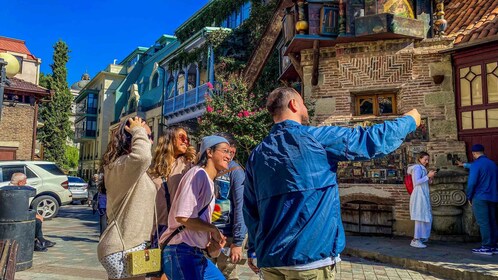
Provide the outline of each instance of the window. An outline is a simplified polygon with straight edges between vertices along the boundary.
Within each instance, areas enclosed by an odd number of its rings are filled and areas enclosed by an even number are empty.
[[[87,114],[96,114],[97,112],[98,103],[97,96],[96,94],[88,94],[87,101]]]
[[[338,5],[334,5],[332,6],[325,6],[321,8],[320,15],[320,34],[322,35],[326,35],[337,36],[339,33],[339,7]]]
[[[26,173],[25,173],[28,179],[38,178],[38,176],[28,167],[26,167]]]
[[[68,179],[69,183],[86,183],[83,179],[78,177],[68,176]]]
[[[11,178],[14,173],[25,173],[24,166],[25,165],[13,165],[11,166],[3,166],[2,165],[1,170],[2,182],[10,182]]]
[[[251,3],[249,0],[236,10],[231,13],[228,17],[220,23],[221,27],[234,29],[238,27],[248,18],[249,18],[251,10]]]
[[[462,130],[479,129],[494,128],[498,128],[498,62],[492,61],[490,62],[477,64],[459,68],[457,73],[458,75],[459,90],[460,94],[459,99],[461,122],[461,126]]]
[[[355,96],[355,109],[356,115],[374,115],[378,116],[396,114],[396,94],[392,93],[385,94],[358,95]]]
[[[134,65],[139,61],[140,57],[140,56],[138,53],[133,59],[128,62],[128,67],[130,67]]]
[[[23,73],[22,72],[23,61],[23,57],[21,56],[16,56],[14,55],[17,60],[18,60],[20,68],[19,69],[19,74]]]
[[[169,80],[167,84],[166,90],[167,96],[168,99],[174,97],[174,80]]]
[[[54,175],[67,175],[55,164],[34,164],[37,166]]]
[[[158,87],[159,85],[159,76],[158,72],[155,72],[152,79],[151,87],[154,88]]]

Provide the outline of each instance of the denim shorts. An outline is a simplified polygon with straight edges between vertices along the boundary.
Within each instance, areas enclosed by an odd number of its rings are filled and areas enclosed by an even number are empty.
[[[225,278],[219,269],[209,260],[204,256],[204,252],[201,248],[192,247],[182,242],[181,244],[165,246],[162,252],[162,266],[163,272],[167,275],[168,279],[183,280],[224,280]]]

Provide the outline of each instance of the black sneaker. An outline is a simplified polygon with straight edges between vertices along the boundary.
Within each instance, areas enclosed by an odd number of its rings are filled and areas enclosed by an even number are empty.
[[[48,250],[44,245],[43,243],[37,240],[36,239],[34,247],[34,251],[43,252],[49,251]]]
[[[52,247],[57,244],[55,243],[57,242],[48,241],[50,240],[45,240],[43,243],[44,246],[48,248]]]

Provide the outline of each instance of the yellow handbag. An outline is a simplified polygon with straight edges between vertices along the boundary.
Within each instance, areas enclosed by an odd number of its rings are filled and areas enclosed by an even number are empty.
[[[128,270],[128,274],[133,276],[147,274],[145,273],[150,273],[157,272],[161,270],[161,249],[157,248],[152,249],[148,249],[127,253],[126,258],[127,266]]]

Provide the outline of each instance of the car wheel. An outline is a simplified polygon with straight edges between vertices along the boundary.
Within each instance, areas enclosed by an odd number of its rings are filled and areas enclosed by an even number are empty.
[[[33,200],[31,205],[33,210],[34,209],[35,209],[37,214],[41,215],[44,219],[48,219],[52,218],[56,216],[59,210],[59,204],[57,200],[53,197],[48,195],[44,195],[38,197]]]
[[[80,200],[82,206],[83,205],[87,205],[88,200],[86,199],[82,199],[84,200]]]

